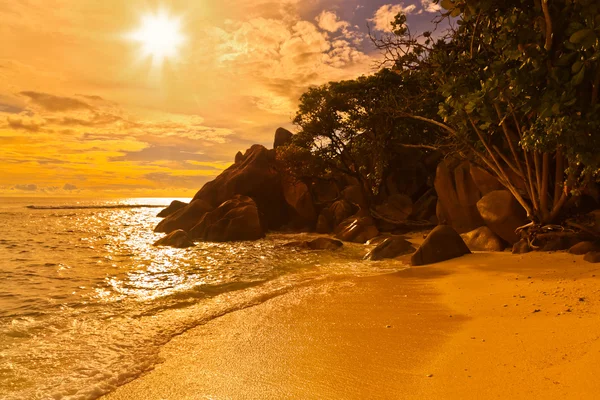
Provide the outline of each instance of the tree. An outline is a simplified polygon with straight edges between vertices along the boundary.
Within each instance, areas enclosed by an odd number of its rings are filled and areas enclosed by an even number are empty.
[[[377,194],[395,155],[395,148],[410,146],[422,149],[432,149],[429,145],[436,136],[433,129],[425,123],[401,119],[390,113],[400,92],[415,90],[419,82],[402,79],[399,75],[386,68],[376,74],[347,81],[335,82],[311,89],[302,95],[294,123],[301,129],[294,137],[293,143],[280,151],[280,157],[297,177],[307,178],[335,173],[342,173],[358,181],[366,200],[370,203]],[[421,111],[428,114],[435,113],[438,106],[434,103],[421,102]]]
[[[399,14],[394,23],[394,35],[374,39],[402,80],[414,80],[415,75],[428,76],[434,84],[418,95],[402,92],[406,96],[397,102],[395,116],[426,122],[439,128],[461,148],[463,154],[493,173],[521,204],[533,222],[543,224],[553,223],[559,220],[566,205],[580,194],[583,188],[596,176],[600,162],[600,108],[598,101],[600,82],[600,4],[595,0],[560,1],[556,0],[509,0],[500,2],[492,0],[445,0],[440,3],[445,10],[444,17],[452,19],[457,27],[435,42],[428,31],[419,36],[412,35],[406,24],[406,18]],[[440,98],[438,114],[432,117],[415,108],[414,101],[425,97]]]

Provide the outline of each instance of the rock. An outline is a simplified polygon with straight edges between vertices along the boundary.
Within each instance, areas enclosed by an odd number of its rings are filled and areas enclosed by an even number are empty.
[[[217,242],[256,240],[265,237],[265,232],[260,221],[257,205],[251,198],[246,196],[236,195],[232,199],[225,202],[216,209],[204,215],[200,222],[190,231],[190,237],[198,240]]]
[[[361,189],[359,185],[351,185],[344,189],[341,193],[341,197],[345,200],[361,208],[367,208],[367,202]]]
[[[326,180],[322,179],[312,183],[311,188],[311,192],[316,203],[321,204],[329,204],[337,200],[340,196],[339,189],[335,180]]]
[[[154,231],[157,232],[170,233],[180,229],[189,232],[202,218],[207,213],[215,208],[203,200],[195,200],[174,213],[168,216],[158,224]]]
[[[276,164],[275,150],[267,150],[264,146],[255,145],[246,151],[241,162],[232,165],[212,181],[205,184],[199,192],[195,195],[194,200],[203,200],[214,208],[238,195],[248,196],[253,199],[257,206],[260,214],[264,221],[265,228],[272,229],[277,229],[289,222],[289,217],[288,213],[289,207],[284,197],[282,179]]]
[[[457,232],[462,233],[468,232],[484,225],[484,223],[477,208],[477,203],[480,198],[480,192],[471,177],[468,163],[462,163],[452,171],[447,161],[443,161],[438,166],[434,185],[438,196],[438,219],[441,223],[445,222],[453,227]]]
[[[418,221],[425,221],[429,220],[434,216],[436,216],[436,211],[438,199],[436,195],[432,192],[428,192],[416,201],[413,207],[413,212],[410,217],[410,219]]]
[[[286,129],[282,128],[278,128],[276,131],[274,139],[274,143],[273,148],[275,149],[279,147],[284,146],[290,143],[291,143],[293,137],[293,133],[292,133]]]
[[[196,246],[191,240],[186,232],[182,230],[176,230],[164,237],[154,243],[154,246],[168,246],[178,248],[186,248]]]
[[[384,234],[376,237],[366,242],[367,245],[372,245],[377,246],[382,243],[387,239],[392,237],[392,236],[388,234]]]
[[[395,258],[402,255],[413,253],[415,250],[411,243],[399,236],[392,237],[388,237],[380,243],[365,256],[365,259],[373,261]]]
[[[240,163],[244,161],[244,156],[242,152],[240,151],[239,150],[236,154],[234,162],[236,164]]]
[[[365,243],[371,239],[379,235],[379,232],[375,225],[374,220],[370,217],[351,217],[342,222],[336,229],[336,238],[344,241],[358,243]]]
[[[485,226],[461,235],[461,236],[465,243],[471,251],[501,252],[505,250],[506,246],[502,239],[493,232],[486,226]]]
[[[486,225],[496,234],[511,245],[520,240],[515,231],[518,227],[522,226],[527,222],[526,213],[522,207],[508,190],[500,190],[491,192],[486,195],[477,203],[477,207]]]
[[[332,222],[334,227],[336,227],[342,222],[353,215],[357,211],[355,206],[346,200],[338,200],[332,204],[329,208],[329,212],[332,218]]]
[[[521,239],[521,240],[515,243],[512,248],[512,253],[515,254],[525,254],[531,252],[532,250],[527,240],[525,239]]]
[[[341,241],[328,238],[318,238],[311,241],[301,241],[291,242],[284,245],[284,247],[292,247],[304,249],[317,250],[336,250],[344,245]]]
[[[431,232],[420,247],[412,257],[410,262],[414,266],[418,266],[432,264],[459,257],[471,253],[469,249],[460,236],[452,227],[445,225],[440,225]]]
[[[290,178],[283,179],[283,191],[284,197],[291,210],[290,223],[296,228],[314,228],[317,218],[317,214],[313,203],[312,196],[307,185],[299,181],[295,181]]]
[[[324,209],[319,215],[317,220],[316,231],[318,233],[327,234],[332,232],[334,228],[332,223],[333,218],[330,213],[329,209]]]
[[[588,236],[578,233],[557,231],[559,232],[551,232],[539,234],[536,235],[533,245],[539,247],[541,251],[546,251],[546,252],[567,250],[581,242],[586,240]]]
[[[475,165],[471,164],[470,167],[470,174],[472,179],[479,190],[482,196],[484,196],[493,191],[506,189],[493,175],[492,175],[483,169]]]
[[[569,253],[577,255],[583,255],[592,252],[600,252],[600,245],[598,242],[584,241],[586,242],[581,242],[571,247],[568,251]]]
[[[309,248],[313,250],[335,250],[343,246],[343,244],[341,241],[329,238],[318,238],[311,241],[307,242]]]
[[[170,215],[174,214],[174,213],[188,205],[188,203],[185,203],[177,200],[173,200],[167,208],[163,209],[158,215],[157,213],[157,217],[164,218],[168,217]]]
[[[411,198],[405,195],[399,194],[389,196],[385,204],[380,205],[375,208],[378,214],[382,216],[386,220],[400,222],[407,220],[413,211],[413,206]]]
[[[596,252],[594,251],[588,253],[584,256],[584,260],[591,263],[600,263],[600,252]]]

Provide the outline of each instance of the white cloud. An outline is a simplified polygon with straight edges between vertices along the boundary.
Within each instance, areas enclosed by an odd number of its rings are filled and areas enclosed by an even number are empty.
[[[347,29],[347,28],[351,26],[349,22],[340,20],[336,13],[331,11],[324,11],[315,18],[317,22],[319,27],[324,30],[332,33]]]
[[[403,13],[407,15],[412,13],[416,10],[417,6],[415,5],[409,5],[405,7],[403,2],[397,5],[387,4],[389,5],[384,5],[377,10],[372,18],[368,20],[374,24],[374,28],[379,31],[390,32],[392,28],[390,24],[394,21],[396,14]]]
[[[424,11],[431,13],[435,13],[440,11],[441,10],[441,6],[439,4],[435,4],[432,0],[421,0],[421,3]]]

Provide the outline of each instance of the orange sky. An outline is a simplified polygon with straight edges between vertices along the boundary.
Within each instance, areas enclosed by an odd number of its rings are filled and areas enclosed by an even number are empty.
[[[390,17],[400,9],[431,20],[435,5],[428,0],[390,4],[384,1],[346,0],[229,0],[173,0],[162,3],[138,0],[0,0],[0,172],[0,195],[57,195],[190,196],[232,162],[235,153],[255,143],[270,145],[276,128],[281,125],[290,129],[298,97],[310,86],[372,72],[375,59],[365,34],[367,21],[376,29],[385,30]],[[174,55],[159,66],[143,54],[141,44],[132,40],[132,33],[139,29],[145,16],[161,13],[181,19],[181,32],[185,39]]]

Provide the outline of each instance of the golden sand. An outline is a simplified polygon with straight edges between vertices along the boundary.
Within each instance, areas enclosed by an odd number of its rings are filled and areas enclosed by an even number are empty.
[[[503,254],[474,254],[432,266],[409,269],[397,274],[368,278],[336,281],[310,288],[300,289],[253,307],[228,314],[173,339],[162,351],[163,362],[154,370],[107,396],[107,400],[128,399],[444,399],[591,399],[600,397],[600,267],[568,254],[549,254],[535,253],[519,256]]]

